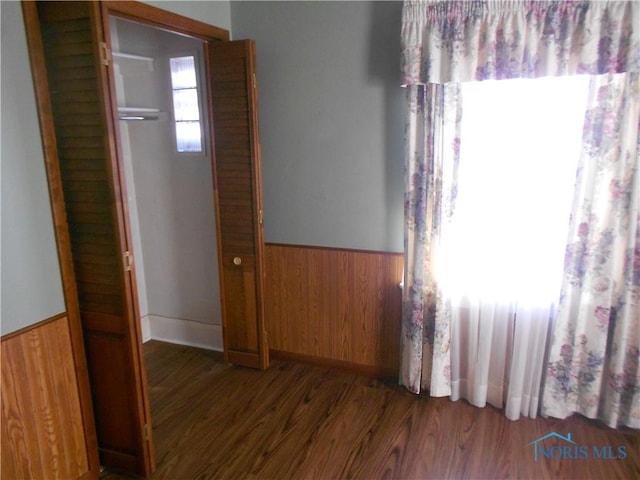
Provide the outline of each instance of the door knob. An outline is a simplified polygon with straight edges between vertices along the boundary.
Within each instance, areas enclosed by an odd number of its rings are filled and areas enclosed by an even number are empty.
[[[241,265],[242,261],[243,260],[239,257],[234,257],[233,261],[234,265],[238,266]]]

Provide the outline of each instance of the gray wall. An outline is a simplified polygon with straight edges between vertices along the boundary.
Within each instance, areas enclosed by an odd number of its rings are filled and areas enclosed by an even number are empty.
[[[1,228],[1,331],[3,335],[27,326],[65,311],[63,292],[56,248],[36,106],[20,2],[2,2],[1,7]]]
[[[256,39],[257,51],[261,142],[262,146],[266,241],[401,252],[403,248],[403,116],[404,96],[400,84],[400,32],[401,2],[242,2],[231,2],[233,39],[250,38]]]

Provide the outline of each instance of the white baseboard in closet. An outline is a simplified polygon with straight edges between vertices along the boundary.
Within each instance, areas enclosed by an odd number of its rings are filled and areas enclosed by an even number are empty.
[[[151,340],[151,331],[150,326],[149,317],[150,316],[146,315],[145,316],[141,318],[142,335],[142,339],[143,343],[145,343],[150,340]]]
[[[223,351],[222,326],[181,319],[178,319],[149,314],[146,318],[150,328],[150,339],[171,343],[196,347],[209,350]]]

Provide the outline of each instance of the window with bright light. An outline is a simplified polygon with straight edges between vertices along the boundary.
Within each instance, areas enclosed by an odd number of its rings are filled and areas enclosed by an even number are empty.
[[[455,211],[450,224],[443,228],[440,278],[444,289],[454,297],[499,301],[517,300],[524,303],[549,305],[557,300],[563,267],[569,220],[588,91],[588,76],[528,80],[507,80],[466,83],[462,85],[462,114],[458,192]]]
[[[177,151],[181,153],[202,153],[202,129],[200,111],[195,56],[181,56],[170,58],[170,63],[176,143]]]

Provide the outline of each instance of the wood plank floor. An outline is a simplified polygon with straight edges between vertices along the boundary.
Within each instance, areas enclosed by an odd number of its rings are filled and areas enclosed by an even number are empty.
[[[640,432],[632,430],[618,431],[578,416],[564,421],[545,419],[508,421],[498,409],[491,407],[479,409],[464,402],[413,396],[396,384],[307,365],[275,361],[266,373],[227,365],[218,353],[151,341],[145,347],[158,467],[153,479],[181,480],[214,478],[243,479],[414,479],[469,478],[640,479]],[[625,447],[627,455],[624,459],[534,459],[530,442],[553,431],[571,436],[579,445]],[[101,478],[108,480],[128,478],[106,471]],[[546,448],[564,445],[550,438],[544,442]]]

